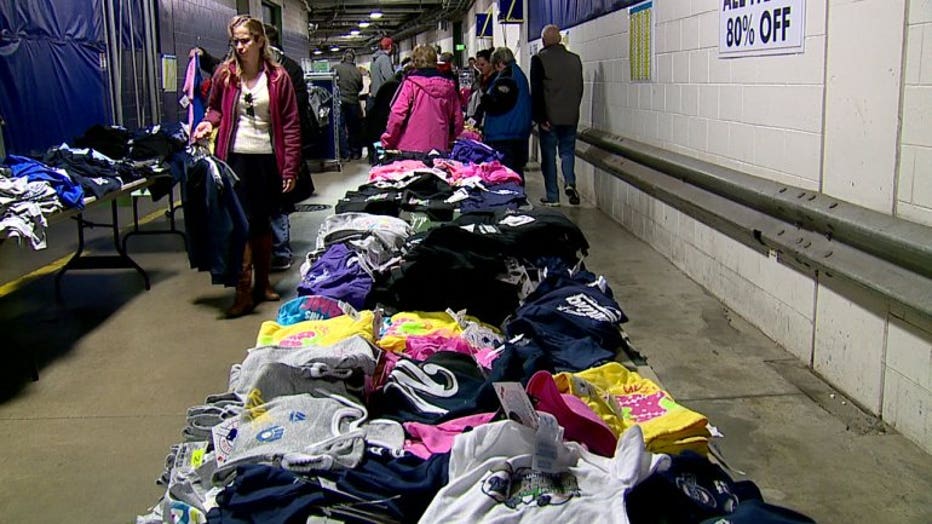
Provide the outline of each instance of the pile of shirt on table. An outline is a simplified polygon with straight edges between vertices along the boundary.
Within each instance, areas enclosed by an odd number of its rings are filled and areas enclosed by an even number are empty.
[[[299,297],[282,305],[275,320],[263,321],[243,363],[232,366],[227,390],[188,410],[183,443],[173,446],[159,481],[167,491],[152,513],[137,518],[137,523],[472,522],[702,522],[812,522],[803,515],[765,503],[753,482],[737,482],[707,458],[710,434],[707,418],[677,403],[667,391],[615,361],[628,340],[620,327],[627,319],[605,279],[587,270],[582,262],[589,245],[581,231],[564,216],[551,211],[500,209],[461,214],[456,220],[419,232],[401,217],[356,212],[338,213],[324,221],[304,268]],[[500,398],[525,397],[524,414]]]
[[[183,153],[186,136],[180,125],[155,126],[132,133],[122,128],[114,126],[106,127],[97,125],[91,128],[74,142],[84,149],[74,148],[66,144],[50,148],[38,159],[8,154],[0,172],[0,232],[7,236],[27,239],[34,250],[46,248],[47,215],[64,208],[83,208],[85,197],[101,197],[110,192],[118,190],[125,184],[144,177],[151,177],[177,171],[178,166],[172,167],[172,159]],[[165,177],[170,190],[172,177]],[[158,195],[159,190],[152,190],[153,196]]]
[[[473,317],[449,312],[403,312],[381,318],[379,311],[360,310],[330,297],[306,296],[284,303],[276,320],[263,323],[244,361],[230,368],[228,389],[189,409],[183,443],[173,446],[158,482],[167,488],[161,503],[138,523],[171,522],[307,522],[314,515],[347,522],[471,522],[500,519],[533,522],[552,517],[613,522],[656,522],[656,515],[691,516],[689,522],[745,511],[752,520],[768,514],[796,515],[765,504],[753,483],[735,481],[705,458],[706,418],[678,404],[655,384],[611,361],[585,370],[583,360],[560,373],[512,356],[500,330]],[[536,469],[543,431],[508,419],[499,407],[493,384],[503,381],[521,381],[541,420],[538,428],[554,427],[552,472]],[[592,337],[618,321],[603,317],[603,324],[585,329]],[[808,522],[797,515],[790,522]]]
[[[337,204],[336,213],[361,212],[399,217],[404,213],[419,213],[434,221],[449,221],[454,217],[454,213],[493,209],[516,209],[527,204],[522,178],[511,169],[501,164],[502,155],[484,144],[470,140],[459,139],[448,157],[435,154],[410,153],[390,156],[371,169],[368,183],[348,193]]]

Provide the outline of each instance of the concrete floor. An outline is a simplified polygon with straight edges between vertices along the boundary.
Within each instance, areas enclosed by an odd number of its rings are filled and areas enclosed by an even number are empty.
[[[158,499],[162,491],[154,483],[170,444],[179,441],[186,407],[201,402],[206,395],[224,390],[230,365],[243,359],[245,348],[252,347],[260,321],[274,316],[277,304],[264,304],[253,314],[236,320],[220,320],[233,292],[209,285],[209,276],[189,270],[180,240],[169,237],[146,237],[134,240],[129,251],[152,276],[152,290],[143,291],[140,276],[131,271],[78,272],[65,277],[66,307],[55,306],[50,276],[37,279],[0,298],[0,328],[6,337],[2,403],[0,407],[0,466],[0,522],[130,522]],[[586,202],[581,207],[562,210],[580,225],[594,246],[587,262],[590,269],[607,277],[630,320],[625,329],[666,388],[683,404],[703,413],[726,435],[716,443],[729,465],[758,483],[768,501],[797,509],[822,522],[932,522],[932,456],[858,411],[800,365],[796,359],[728,309],[656,253]],[[345,172],[314,175],[319,193],[308,202],[333,204],[344,191],[365,181],[365,166],[354,162]],[[292,215],[295,251],[307,251],[328,211]],[[38,267],[54,256],[0,246],[0,268]],[[278,287],[288,298],[295,295],[297,266],[280,276]],[[534,202],[542,195],[539,172],[530,172],[528,193]],[[28,382],[28,371],[35,360],[42,378]]]

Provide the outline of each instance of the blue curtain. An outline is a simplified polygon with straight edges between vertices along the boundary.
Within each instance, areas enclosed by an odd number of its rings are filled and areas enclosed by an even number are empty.
[[[49,146],[74,137],[93,124],[110,122],[109,97],[105,70],[101,66],[105,61],[105,44],[101,0],[32,0],[28,1],[0,0],[0,112],[6,121],[4,136],[8,152],[23,154],[43,151]]]
[[[562,29],[566,29],[612,12],[626,8],[646,0],[528,0],[528,11],[527,16],[530,39],[538,38],[544,26],[550,24],[555,24]]]

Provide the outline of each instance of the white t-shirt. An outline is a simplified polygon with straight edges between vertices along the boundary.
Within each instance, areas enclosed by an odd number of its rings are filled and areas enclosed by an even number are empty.
[[[244,154],[268,154],[273,153],[271,133],[270,100],[267,78],[264,72],[260,71],[259,76],[253,88],[249,89],[245,82],[241,82],[241,90],[237,105],[237,125],[232,152]]]
[[[440,490],[420,520],[421,523],[510,523],[519,522],[560,524],[569,522],[628,524],[624,494],[655,471],[669,468],[670,456],[650,453],[645,449],[640,428],[636,425],[624,433],[618,442],[614,458],[599,457],[571,442],[558,445],[558,462],[576,463],[563,473],[552,475],[533,471],[531,467],[535,448],[536,431],[516,422],[507,420],[480,426],[456,437],[451,453],[448,484]]]

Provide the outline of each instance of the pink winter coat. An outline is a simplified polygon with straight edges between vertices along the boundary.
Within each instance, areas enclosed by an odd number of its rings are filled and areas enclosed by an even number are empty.
[[[406,151],[428,152],[433,149],[440,151],[449,151],[453,141],[463,129],[463,117],[460,101],[453,80],[432,68],[418,69],[404,79],[393,101],[385,133],[381,137],[382,144],[385,148]]]

